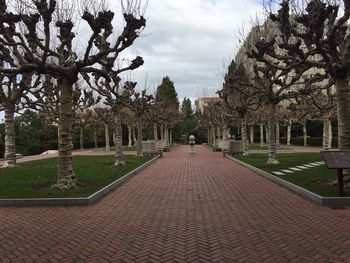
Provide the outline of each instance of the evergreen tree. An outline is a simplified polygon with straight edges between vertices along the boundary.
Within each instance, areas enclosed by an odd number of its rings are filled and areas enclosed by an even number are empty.
[[[167,76],[163,78],[161,85],[158,86],[156,93],[156,101],[161,102],[168,107],[170,107],[177,110],[179,107],[179,102],[175,88],[174,84],[168,76]]]
[[[190,99],[185,97],[182,102],[181,109],[181,113],[182,117],[180,122],[178,124],[180,134],[182,142],[186,142],[189,136],[189,135],[194,134],[197,138],[196,123],[194,116],[194,113],[192,107],[192,103]]]
[[[155,98],[157,113],[157,118],[153,120],[155,139],[159,136],[157,134],[157,130],[158,124],[160,129],[160,136],[162,141],[163,139],[166,143],[168,145],[172,143],[172,129],[174,128],[178,118],[179,112],[179,102],[175,88],[174,84],[168,76],[163,78],[161,85],[158,86],[156,93],[156,100]]]
[[[186,119],[193,119],[194,113],[193,114],[192,104],[190,99],[185,97],[183,100],[181,108],[181,111],[183,115]]]

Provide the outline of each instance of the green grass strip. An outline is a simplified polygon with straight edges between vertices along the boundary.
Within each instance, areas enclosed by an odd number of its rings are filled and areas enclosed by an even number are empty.
[[[330,170],[324,165],[314,167],[300,171],[296,171],[291,174],[287,174],[279,176],[275,175],[276,176],[306,189],[310,191],[325,197],[334,197],[338,196],[338,190],[337,185],[333,186],[328,184],[336,180],[337,176],[336,170]],[[278,171],[305,164],[322,161],[323,159],[319,153],[291,153],[289,154],[278,154],[278,159],[281,164],[267,164],[267,154],[253,154],[246,156],[234,156],[235,158],[247,163],[260,169],[270,173],[274,171]],[[350,196],[350,189],[345,187],[344,196]]]
[[[42,198],[87,197],[93,193],[114,181],[153,158],[148,156],[139,157],[133,156],[125,156],[126,166],[114,166],[115,156],[75,156],[73,159],[73,167],[79,183],[78,188],[67,190],[61,190],[50,188],[55,183],[57,176],[57,158],[53,158],[23,163],[18,164],[16,168],[4,168],[0,169],[0,199],[17,198]]]

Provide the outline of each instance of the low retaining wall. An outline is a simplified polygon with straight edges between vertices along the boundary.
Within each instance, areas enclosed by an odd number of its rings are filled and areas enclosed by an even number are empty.
[[[304,197],[323,206],[350,206],[350,197],[323,197],[294,184],[280,178],[262,170],[251,165],[236,159],[232,156],[226,155],[226,159],[227,158],[237,163],[266,178]]]
[[[76,198],[38,198],[16,199],[0,199],[0,207],[11,206],[19,207],[28,206],[67,206],[84,205],[88,205],[92,204],[96,202],[108,193],[116,188],[125,182],[133,176],[139,173],[144,169],[156,161],[159,157],[159,154],[157,156],[120,178],[99,190],[88,197]]]

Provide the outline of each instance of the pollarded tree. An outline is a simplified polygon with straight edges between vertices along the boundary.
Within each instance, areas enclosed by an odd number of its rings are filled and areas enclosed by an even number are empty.
[[[225,76],[222,90],[218,92],[221,98],[223,98],[228,109],[230,109],[231,114],[236,114],[239,118],[241,122],[241,127],[242,139],[244,154],[246,155],[248,154],[247,133],[247,119],[248,115],[251,110],[257,110],[259,106],[259,102],[258,98],[251,87],[251,82],[246,70],[243,65],[238,65],[233,61],[232,61]]]
[[[107,72],[109,79],[104,77],[99,74],[95,74],[92,78],[85,73],[84,78],[91,88],[95,90],[105,98],[104,103],[109,109],[112,113],[114,121],[114,128],[115,150],[115,154],[116,158],[115,165],[117,166],[126,164],[125,163],[123,155],[122,142],[122,119],[121,117],[123,108],[130,103],[130,98],[134,91],[132,90],[126,90],[131,87],[126,83],[123,87],[121,84],[121,80],[117,73],[111,68],[104,66],[103,69]],[[90,81],[92,79],[95,81],[92,85]]]
[[[112,23],[114,15],[113,11],[103,10],[99,11],[84,9],[81,18],[88,25],[91,34],[84,46],[83,38],[79,38],[79,52],[74,51],[75,30],[74,11],[76,7],[65,8],[66,13],[63,12],[64,8],[60,7],[56,0],[38,0],[29,2],[25,9],[16,10],[10,6],[22,1],[0,0],[0,55],[9,62],[0,67],[0,72],[6,74],[20,74],[36,72],[40,74],[48,74],[57,79],[57,88],[59,92],[59,140],[58,177],[55,186],[61,189],[76,187],[76,179],[72,165],[72,108],[72,92],[74,83],[77,82],[79,73],[95,73],[110,77],[100,68],[105,65],[109,65],[110,61],[105,59],[118,57],[122,52],[133,44],[139,33],[145,26],[145,19],[138,14],[139,1],[125,1],[124,16],[125,25],[119,37],[113,36],[113,28]],[[129,65],[125,65],[115,70],[118,74],[125,71],[134,69],[143,64],[142,58],[138,57]],[[60,4],[73,4],[73,2],[61,1]]]
[[[272,63],[264,57],[265,63],[269,63],[273,66],[282,70],[289,68],[294,68],[300,72],[305,72],[308,68],[313,67],[327,73],[330,80],[334,82],[338,99],[337,104],[339,147],[340,150],[350,150],[350,88],[349,84],[350,78],[350,33],[349,29],[350,11],[350,1],[346,0],[340,1],[330,1],[312,0],[308,1],[305,7],[291,8],[289,1],[283,0],[281,6],[277,14],[270,14],[271,19],[275,21],[280,30],[280,43],[274,43],[274,39],[260,44],[267,46],[273,44],[277,44],[280,49],[284,51],[284,54],[276,54],[269,49],[266,49],[262,52],[273,58],[277,57],[280,61],[284,61],[282,65],[276,65]],[[298,9],[298,13],[291,11]]]
[[[31,92],[37,93],[41,88],[37,89],[40,84],[40,79],[36,77],[35,83],[33,83],[33,74],[28,74],[17,75],[19,76],[13,75],[8,76],[4,74],[0,74],[0,81],[1,85],[0,90],[0,107],[4,109],[5,131],[5,163],[4,167],[14,167],[16,163],[15,129],[14,118],[14,114],[25,107],[31,107],[32,101],[29,97]],[[1,62],[2,66],[8,62],[5,58],[1,58],[5,60]]]
[[[213,145],[213,146],[216,145],[216,136],[214,122],[213,106],[212,108],[209,104],[205,104],[207,105],[204,105],[202,111],[199,111],[195,114],[197,114],[197,120],[202,127],[206,127],[208,132],[208,144]]]
[[[264,137],[265,139],[264,132],[264,128],[266,127],[267,123],[267,117],[266,110],[263,108],[265,107],[260,107],[258,111],[254,112],[254,118],[257,120],[254,122],[259,124],[260,142],[260,146],[264,146]],[[267,135],[265,131],[266,136],[267,138]],[[267,130],[266,128],[265,130]]]
[[[160,117],[160,116],[162,112],[162,107],[160,103],[152,103],[154,104],[150,105],[150,109],[148,113],[147,119],[152,123],[153,129],[153,137],[155,142],[157,142],[159,138],[158,137],[158,126],[161,118]],[[131,146],[132,134],[131,135],[134,124],[133,126],[133,122],[131,122],[128,124],[129,134],[129,146]]]
[[[286,55],[284,50],[280,49],[276,43],[279,41],[278,35],[278,31],[271,21],[267,20],[263,25],[255,28],[251,34],[254,35],[253,42],[253,47],[247,52],[248,58],[254,61],[254,65],[252,68],[250,87],[259,99],[266,110],[268,118],[268,142],[269,154],[268,163],[278,163],[276,151],[276,106],[284,101],[297,97],[309,94],[317,87],[322,86],[321,84],[327,77],[320,72],[307,72],[312,69],[312,65],[304,65],[303,70],[299,70],[293,67],[284,67],[284,61],[279,59],[280,56]],[[269,56],[270,52],[274,54],[274,57]],[[270,43],[271,45],[265,44]]]
[[[136,126],[136,122],[134,114],[128,107],[124,107],[121,111],[121,118],[123,125],[125,125],[127,127],[128,131],[128,147],[132,147],[133,145],[133,141],[134,139],[135,140],[133,137],[133,133]],[[135,141],[134,142],[134,146],[135,145]],[[149,114],[148,115],[149,117]]]
[[[232,119],[232,114],[231,114],[229,109],[224,101],[220,99],[220,100],[215,102],[210,105],[212,107],[213,111],[213,122],[216,127],[216,131],[218,140],[227,140],[227,129],[229,124]]]
[[[93,110],[96,116],[96,125],[93,127],[97,126],[97,123],[101,124],[102,123],[104,127],[105,141],[105,150],[108,151],[110,150],[110,128],[113,124],[114,122],[114,118],[113,113],[109,107],[95,107]]]
[[[297,107],[300,106],[300,108],[305,108],[312,119],[320,119],[323,123],[323,135],[322,148],[326,149],[332,147],[332,129],[331,120],[336,114],[336,96],[332,88],[324,90],[318,90],[309,95],[302,98],[297,99]]]
[[[87,124],[90,117],[88,110],[87,112],[86,110],[96,104],[101,100],[101,97],[95,95],[92,90],[83,89],[80,85],[76,84],[74,85],[73,100],[73,114],[74,112],[73,118],[74,124],[75,124],[79,127],[80,135],[80,150],[84,149],[83,142],[84,142],[83,133],[84,126]]]
[[[27,100],[31,106],[31,108],[36,110],[40,113],[42,117],[58,125],[59,123],[59,112],[60,96],[59,91],[56,80],[51,77],[50,75],[46,75],[39,90],[30,96],[30,99]],[[93,90],[89,90],[88,87],[84,87],[83,81],[79,81],[73,86],[72,95],[72,113],[73,111],[72,120],[77,125],[78,125],[80,129],[80,145],[82,150],[83,138],[82,133],[84,124],[89,117],[90,119],[90,114],[86,110],[90,107],[98,103],[102,99],[94,94]],[[58,130],[58,138],[59,136],[59,128]]]
[[[291,141],[292,128],[292,124],[296,121],[295,114],[288,106],[290,105],[290,101],[286,101],[282,103],[284,104],[277,105],[276,117],[277,117],[278,122],[276,125],[276,143],[279,144],[279,125],[288,127],[287,128],[286,135],[286,145],[289,146]]]
[[[142,147],[143,129],[143,125],[144,121],[147,116],[147,112],[151,109],[151,105],[154,103],[154,99],[152,95],[148,95],[146,94],[146,90],[142,90],[141,92],[136,92],[136,87],[137,83],[135,82],[126,82],[125,85],[127,90],[131,90],[134,91],[132,95],[132,100],[128,107],[130,108],[130,110],[134,112],[135,117],[137,125],[137,155],[142,157],[143,153]]]

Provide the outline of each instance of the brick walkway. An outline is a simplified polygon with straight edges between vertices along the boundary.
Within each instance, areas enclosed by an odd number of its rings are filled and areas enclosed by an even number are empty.
[[[222,157],[222,153],[214,153],[203,147],[197,146],[198,155],[190,156],[186,153],[188,147],[180,146],[122,186],[94,205],[86,207],[57,208],[53,207],[29,208],[0,208],[0,262],[174,262],[350,262],[350,209],[334,209],[321,207],[266,180]]]

